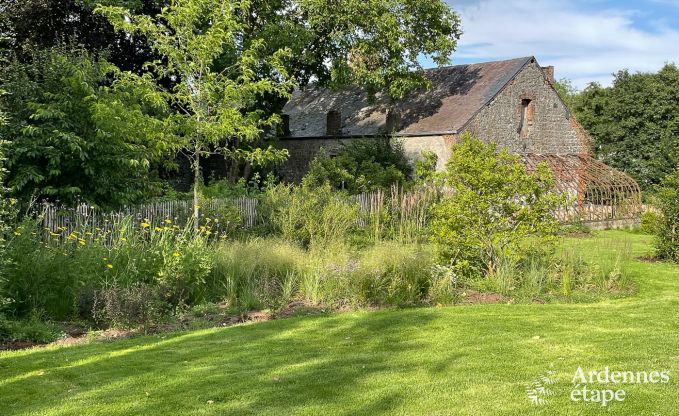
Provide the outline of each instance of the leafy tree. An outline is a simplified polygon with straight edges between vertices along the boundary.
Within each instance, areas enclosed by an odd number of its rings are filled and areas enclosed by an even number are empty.
[[[677,170],[666,177],[658,189],[656,196],[661,214],[659,222],[656,228],[656,247],[657,255],[661,258],[677,262],[679,262],[679,170]]]
[[[443,186],[443,178],[441,173],[436,170],[438,159],[438,155],[432,151],[424,150],[419,158],[415,161],[414,168],[415,183],[422,186],[435,187],[439,188]]]
[[[443,0],[394,0],[251,0],[247,6],[244,18],[253,23],[245,34],[244,39],[245,44],[265,40],[268,50],[273,51],[283,48],[290,48],[291,54],[286,66],[301,86],[314,79],[321,84],[339,85],[358,84],[371,92],[386,91],[391,97],[400,98],[408,89],[425,84],[419,71],[421,67],[418,58],[423,55],[431,57],[437,65],[447,64],[461,34],[460,18]]]
[[[10,230],[14,217],[16,201],[9,196],[9,191],[6,187],[4,181],[6,172],[5,165],[4,149],[6,145],[6,140],[5,142],[0,135],[0,294],[5,292],[3,290],[5,282],[4,279],[5,269],[7,265],[7,260],[5,254],[5,244],[6,238]],[[6,117],[0,110],[0,126],[5,125],[7,121]],[[0,297],[0,311],[2,310],[5,303],[10,300]],[[5,94],[0,89],[0,95]]]
[[[310,163],[309,170],[302,181],[308,186],[319,186],[327,184],[336,189],[345,189],[352,193],[358,193],[380,189],[385,189],[394,184],[403,185],[410,175],[412,170],[404,155],[401,143],[386,137],[354,140],[342,148],[337,155],[331,158],[323,148],[320,154]]]
[[[152,164],[162,159],[167,153],[162,125],[155,116],[166,114],[168,109],[165,103],[156,101],[144,91],[144,85],[103,60],[95,61],[85,51],[56,48],[35,53],[30,63],[11,62],[2,72],[3,86],[8,92],[0,98],[0,105],[7,113],[10,121],[0,131],[8,140],[8,184],[21,201],[44,198],[71,203],[79,201],[105,207],[139,202],[157,190],[158,183],[152,171]]]
[[[679,165],[679,68],[672,64],[667,64],[658,73],[640,73],[632,74],[625,70],[618,72],[612,86],[605,88],[593,83],[575,98],[574,111],[579,121],[590,133],[594,140],[594,151],[603,161],[629,174],[637,180],[643,189],[649,189]]]
[[[433,218],[430,227],[431,240],[436,244],[440,260],[450,263],[457,273],[468,276],[483,276],[494,273],[500,261],[507,258],[518,261],[531,253],[525,248],[529,242],[534,250],[550,250],[550,243],[560,227],[552,212],[564,203],[564,198],[553,191],[554,180],[547,166],[543,164],[539,165],[534,173],[527,173],[518,156],[509,154],[506,150],[498,151],[494,143],[487,145],[466,133],[458,144],[453,145],[445,176],[446,185],[453,191],[432,207]]]
[[[575,106],[575,101],[579,93],[578,89],[574,86],[570,80],[566,78],[562,78],[555,83],[554,86],[559,96],[566,104],[571,111]]]
[[[104,17],[94,13],[94,7],[99,3],[129,7],[139,13],[153,13],[160,10],[164,0],[5,0],[0,8],[0,34],[4,35],[0,41],[0,45],[22,62],[30,61],[34,52],[39,49],[49,49],[62,44],[79,45],[95,56],[104,54],[108,61],[123,70],[140,71],[143,63],[151,59],[151,52],[143,38],[129,36],[116,32],[111,24]]]
[[[418,59],[421,55],[431,56],[436,64],[447,64],[461,34],[460,17],[442,0],[421,1],[413,0],[252,0],[238,2],[237,18],[241,24],[240,39],[242,49],[247,50],[255,43],[264,48],[263,55],[272,55],[279,50],[289,48],[291,53],[285,64],[288,73],[302,85],[314,80],[324,84],[358,83],[374,92],[386,90],[394,96],[401,96],[405,90],[422,84],[423,78],[411,71],[421,69]],[[183,1],[149,0],[6,0],[0,10],[0,33],[7,35],[5,45],[12,51],[20,53],[24,45],[31,45],[30,49],[51,47],[61,43],[81,45],[93,54],[108,50],[108,60],[123,70],[139,71],[141,67],[154,54],[142,36],[134,36],[114,30],[108,20],[93,11],[96,5],[125,7],[132,14],[157,15],[164,6],[179,5]],[[224,66],[232,65],[233,57],[226,53],[222,62]],[[260,104],[278,106],[284,104],[274,99]]]
[[[177,0],[155,17],[144,15],[132,15],[125,8],[109,6],[97,9],[119,29],[131,34],[140,34],[148,40],[152,48],[163,59],[148,63],[158,85],[166,78],[176,79],[177,83],[171,90],[157,89],[157,96],[177,110],[177,116],[169,119],[178,147],[185,149],[194,173],[194,218],[199,216],[199,189],[201,181],[200,160],[212,153],[215,148],[232,160],[243,160],[259,166],[285,159],[287,152],[271,146],[261,147],[257,146],[264,129],[270,129],[279,122],[279,116],[266,114],[255,105],[269,95],[287,97],[294,85],[282,63],[289,51],[280,49],[269,55],[263,53],[263,41],[253,42],[249,45],[242,45],[242,34],[247,24],[238,17],[248,9],[249,1],[226,2],[219,0]],[[217,68],[218,62],[226,56],[230,59],[230,66]],[[261,71],[269,71],[264,77]]]

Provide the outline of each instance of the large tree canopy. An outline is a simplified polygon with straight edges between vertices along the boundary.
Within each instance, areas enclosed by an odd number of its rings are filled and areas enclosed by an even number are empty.
[[[359,84],[372,92],[385,91],[394,97],[399,98],[409,89],[422,84],[422,79],[417,72],[421,68],[418,58],[424,55],[431,57],[436,64],[442,65],[447,64],[461,34],[460,18],[443,0],[252,0],[243,18],[253,23],[246,35],[246,43],[264,39],[270,51],[288,47],[292,51],[288,69],[301,86],[314,79],[322,84],[341,85],[349,83]]]
[[[447,64],[461,33],[459,17],[441,0],[233,0],[8,0],[0,5],[0,49],[11,65],[3,65],[0,83],[9,93],[1,102],[11,121],[4,131],[11,142],[8,149],[9,180],[20,197],[47,196],[68,201],[79,199],[102,205],[140,200],[152,179],[152,162],[160,152],[175,146],[196,156],[219,149],[232,158],[259,162],[278,157],[260,137],[274,127],[291,86],[315,82],[332,87],[355,83],[374,93],[382,91],[397,99],[408,90],[425,84],[418,59],[426,55],[438,64]],[[120,179],[120,187],[111,187],[117,172],[125,172],[128,165],[132,173]],[[80,50],[81,59],[63,51]],[[182,140],[157,141],[162,135]],[[192,40],[176,31],[186,29]],[[134,112],[131,117],[125,113],[129,106]],[[149,134],[162,123],[157,135]],[[96,6],[106,13],[95,13]]]
[[[627,71],[618,72],[611,87],[604,88],[597,84],[592,84],[572,99],[573,108],[579,121],[590,133],[594,140],[594,150],[597,156],[610,165],[624,171],[634,177],[645,190],[659,183],[663,177],[679,166],[679,69],[674,64],[667,64],[658,73],[640,73],[632,74]]]
[[[8,140],[7,151],[8,184],[23,201],[46,198],[57,199],[67,203],[79,201],[102,206],[108,206],[138,202],[151,195],[156,185],[150,167],[169,155],[160,118],[170,110],[164,102],[152,101],[152,96],[142,83],[103,60],[93,60],[85,51],[56,49],[49,48],[35,53],[27,64],[13,61],[0,70],[3,87],[7,93],[0,97],[0,109],[7,111],[8,123],[0,128],[0,135]]]
[[[117,28],[132,36],[139,35],[144,36],[160,59],[147,63],[148,74],[137,77],[141,82],[155,80],[146,84],[156,87],[156,96],[176,110],[176,116],[166,119],[166,129],[173,132],[173,142],[189,157],[194,173],[194,216],[198,219],[199,187],[201,179],[200,160],[217,149],[228,158],[237,162],[242,160],[252,164],[263,165],[283,159],[287,156],[286,152],[265,144],[261,140],[265,129],[273,127],[278,121],[277,115],[270,115],[258,108],[257,103],[268,96],[287,97],[294,86],[283,64],[285,57],[289,55],[288,49],[280,49],[268,54],[264,47],[265,41],[243,42],[244,33],[249,26],[240,16],[248,10],[248,0],[226,2],[222,0],[176,0],[156,16],[134,15],[124,8],[113,6],[98,8],[99,12],[107,17]],[[164,79],[176,80],[172,89],[162,88]],[[229,64],[222,65],[226,58]]]
[[[115,31],[112,26],[105,18],[94,13],[94,7],[99,3],[123,5],[141,13],[154,13],[159,12],[162,0],[5,0],[0,7],[0,46],[13,54],[15,58],[25,62],[38,49],[45,49],[63,44],[76,45],[84,48],[94,55],[104,54],[108,61],[122,70],[139,71],[143,63],[150,59],[150,50],[143,39],[126,36]]]
[[[243,25],[243,47],[264,40],[268,55],[286,47],[292,52],[286,63],[287,70],[301,86],[311,81],[336,85],[358,83],[372,91],[386,90],[398,98],[406,90],[423,82],[416,72],[421,68],[417,58],[428,55],[436,64],[447,64],[461,34],[460,17],[442,0],[253,0],[240,3],[239,19]],[[143,38],[115,31],[109,21],[93,11],[97,5],[125,7],[133,14],[157,15],[161,9],[182,2],[161,0],[7,0],[0,8],[0,30],[3,46],[16,53],[21,52],[24,45],[41,48],[50,47],[60,43],[80,45],[92,53],[107,51],[109,61],[123,70],[139,70],[144,62],[152,58],[151,48]]]

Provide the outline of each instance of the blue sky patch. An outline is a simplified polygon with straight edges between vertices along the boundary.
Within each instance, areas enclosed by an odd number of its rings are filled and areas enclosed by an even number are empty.
[[[666,62],[679,63],[679,0],[574,0],[570,1],[550,0],[503,0],[459,1],[447,0],[451,7],[461,15],[464,33],[456,51],[452,57],[453,64],[479,62],[535,55],[541,65],[554,65],[557,78],[568,78],[580,89],[592,82],[609,85],[613,79],[612,74],[622,69],[634,71],[656,71]],[[430,60],[422,59],[424,67],[434,66]]]

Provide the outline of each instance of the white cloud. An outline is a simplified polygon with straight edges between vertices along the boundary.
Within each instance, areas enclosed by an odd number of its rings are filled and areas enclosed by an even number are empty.
[[[667,6],[676,7],[674,8],[679,8],[679,2],[678,2],[675,0],[650,0],[651,2]]]
[[[493,59],[535,55],[542,65],[555,65],[557,78],[565,77],[571,79],[577,87],[583,88],[589,81],[598,81],[605,85],[611,82],[613,73],[625,68],[634,71],[656,71],[666,62],[679,62],[679,30],[675,27],[656,26],[653,32],[642,30],[635,25],[634,18],[639,18],[638,12],[631,10],[578,8],[577,3],[554,0],[483,0],[472,2],[451,2],[454,9],[461,14],[464,32],[457,51],[453,56],[453,60],[463,58],[478,61]]]

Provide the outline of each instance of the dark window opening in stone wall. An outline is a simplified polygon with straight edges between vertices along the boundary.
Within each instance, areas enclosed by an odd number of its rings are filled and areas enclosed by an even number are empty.
[[[290,136],[291,132],[290,127],[290,115],[286,114],[283,114],[281,118],[281,124],[282,132],[284,136]]]
[[[327,112],[326,127],[326,135],[331,136],[337,136],[341,135],[341,124],[342,124],[340,111],[335,110],[331,110]]]
[[[398,131],[401,120],[400,114],[397,109],[392,109],[388,111],[386,118],[386,125],[385,127],[386,133],[391,134]]]
[[[519,130],[522,137],[526,137],[529,131],[529,127],[532,126],[534,119],[534,107],[533,103],[531,99],[522,99],[521,104],[521,117]]]

